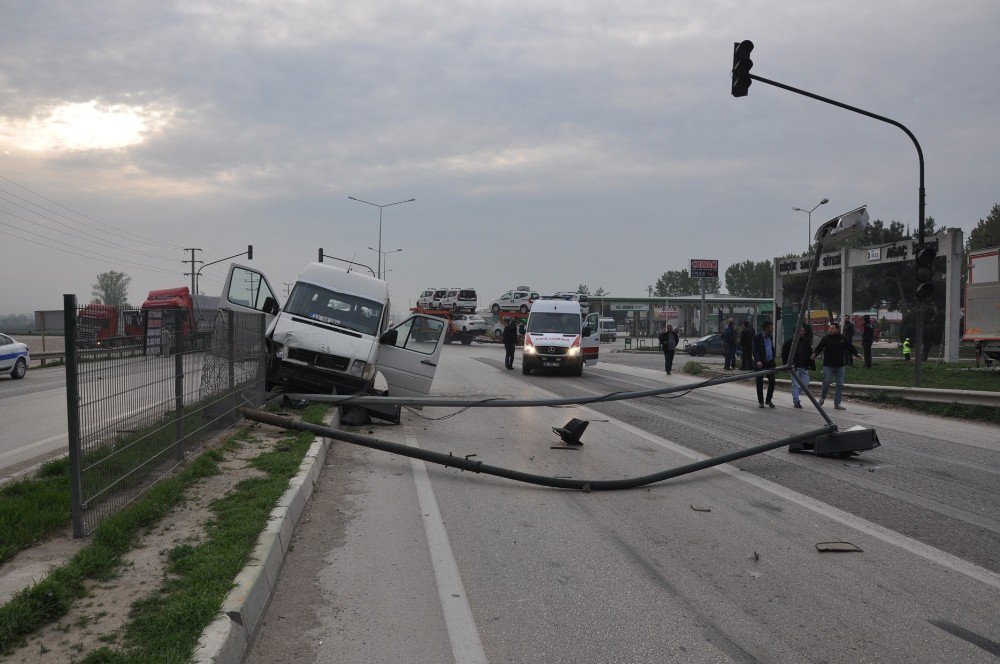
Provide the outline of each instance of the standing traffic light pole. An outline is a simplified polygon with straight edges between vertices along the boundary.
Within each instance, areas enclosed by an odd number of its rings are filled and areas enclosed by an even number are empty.
[[[748,40],[734,44],[734,59],[732,92],[733,96],[746,96],[751,79],[842,108],[898,127],[910,138],[916,149],[919,162],[919,181],[918,204],[919,223],[918,230],[918,254],[925,246],[925,214],[924,159],[921,147],[914,134],[901,123],[892,119],[788,85],[748,73],[753,64],[748,55],[753,48],[753,43]],[[921,381],[921,370],[923,350],[923,329],[924,307],[923,302],[915,295],[915,346],[916,354],[914,368],[914,386],[919,388]]]

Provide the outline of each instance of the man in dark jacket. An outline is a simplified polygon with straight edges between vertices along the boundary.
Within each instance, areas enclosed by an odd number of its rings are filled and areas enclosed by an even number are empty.
[[[502,339],[506,352],[505,361],[505,365],[508,370],[514,369],[514,362],[515,350],[518,333],[517,325],[514,318],[509,317],[502,333]]]
[[[801,380],[803,385],[808,385],[810,380],[809,370],[816,365],[811,358],[812,329],[808,324],[804,323],[803,328],[792,363],[793,370]],[[800,397],[801,389],[799,384],[793,377],[791,384],[793,403],[793,407],[801,409]],[[793,339],[789,338],[784,343],[782,349],[782,358],[783,364],[788,364]]]
[[[840,334],[840,325],[835,322],[830,325],[828,334],[817,344],[811,357],[815,360],[818,355],[823,354],[823,379],[821,397],[818,403],[822,406],[828,393],[831,380],[835,380],[834,408],[838,410],[847,410],[841,405],[841,401],[845,372],[844,359],[847,353],[854,357],[860,357],[853,345]]]
[[[870,316],[866,314],[863,317],[863,326],[861,338],[864,357],[864,365],[867,369],[872,367],[872,347],[874,340],[874,325],[871,323]]]
[[[853,344],[853,338],[855,334],[855,327],[849,315],[845,315],[842,330],[842,335],[849,344]],[[853,366],[853,357],[849,354],[845,356],[845,366]]]
[[[735,369],[735,360],[738,338],[733,319],[729,317],[726,327],[722,330],[722,335],[724,351],[724,370]]]
[[[673,329],[673,325],[667,325],[665,331],[660,333],[658,340],[665,359],[665,369],[667,374],[670,375],[672,371],[672,364],[674,359],[675,351],[679,343],[679,336]]]
[[[764,321],[761,332],[755,335],[752,345],[752,352],[754,364],[756,370],[776,368],[776,355],[772,333],[773,327],[771,321]],[[764,376],[756,376],[756,389],[760,408],[764,408],[765,404],[771,408],[775,407],[772,402],[772,398],[775,387],[775,378],[773,373],[767,375],[768,383],[767,397],[765,401],[763,390]]]
[[[753,365],[752,354],[752,348],[754,333],[749,321],[744,319],[739,337],[739,343],[741,350],[741,370],[751,370]]]

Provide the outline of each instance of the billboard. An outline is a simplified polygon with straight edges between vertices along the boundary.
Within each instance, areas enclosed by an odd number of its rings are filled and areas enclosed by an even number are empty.
[[[718,260],[710,259],[690,259],[690,276],[694,278],[718,278]]]

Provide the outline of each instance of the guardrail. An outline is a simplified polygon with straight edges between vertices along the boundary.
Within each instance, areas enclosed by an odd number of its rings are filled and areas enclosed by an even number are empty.
[[[85,349],[77,351],[77,355],[82,356],[86,356],[101,355],[105,357],[119,355],[129,352],[132,354],[141,354],[143,350],[142,346],[132,345],[134,346],[124,346],[113,348],[103,348]],[[30,357],[32,361],[39,360],[41,366],[45,366],[46,360],[61,359],[65,360],[66,355],[66,351],[48,351],[44,352],[30,352]]]
[[[906,387],[875,385],[849,384],[844,383],[843,393],[847,395],[885,394],[899,397],[907,401],[918,402],[950,404],[995,407],[1000,407],[1000,391],[984,391]],[[791,381],[787,379],[776,379],[777,384],[789,388]],[[815,388],[822,383],[813,379],[810,384],[811,389]],[[814,390],[814,394],[818,394],[818,390]]]

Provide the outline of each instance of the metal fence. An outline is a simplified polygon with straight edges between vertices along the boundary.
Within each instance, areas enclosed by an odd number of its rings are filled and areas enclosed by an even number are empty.
[[[217,310],[211,318],[196,319],[189,310],[96,309],[93,305],[78,307],[72,294],[63,297],[66,335],[66,370],[73,535],[80,538],[92,532],[100,522],[126,506],[208,440],[237,421],[237,406],[263,403],[265,382],[264,315]]]

